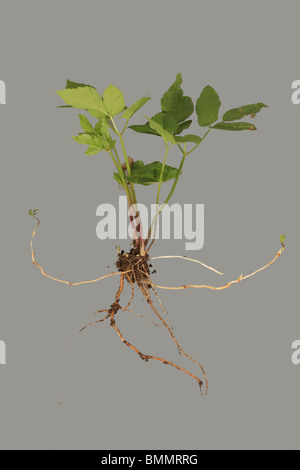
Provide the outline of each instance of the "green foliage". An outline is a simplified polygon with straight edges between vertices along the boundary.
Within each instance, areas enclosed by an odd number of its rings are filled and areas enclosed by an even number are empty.
[[[212,128],[215,129],[219,130],[236,131],[253,130],[257,130],[257,129],[253,124],[245,122],[222,122],[217,124]]]
[[[140,99],[126,110],[121,117],[127,120],[131,119],[132,116],[148,102],[151,98],[147,96],[144,97]]]
[[[81,114],[77,115],[79,116],[81,126],[84,132],[90,133],[94,133],[94,129],[92,125],[87,118],[87,117]]]
[[[109,85],[105,90],[103,94],[103,100],[105,108],[108,114],[113,117],[119,114],[124,110],[125,106],[125,102],[123,93],[116,87],[113,85]]]
[[[162,112],[166,113],[172,116],[178,124],[186,120],[194,111],[194,106],[191,98],[183,95],[183,90],[181,89],[182,79],[181,73],[176,75],[176,79],[174,83],[163,96],[161,100],[161,106]]]
[[[126,175],[127,182],[129,182],[146,186],[156,183],[160,182],[161,175],[163,166],[161,162],[154,162],[150,164],[145,165],[143,161],[135,161],[131,169],[131,175]],[[166,165],[162,177],[162,182],[166,182],[176,178],[178,174],[178,169],[171,167]],[[118,173],[114,173],[114,179],[120,184],[122,184],[121,179]]]
[[[178,135],[186,129],[190,127],[192,120],[187,120],[190,115],[194,112],[194,107],[191,97],[185,96],[181,87],[182,81],[181,73],[177,74],[175,82],[171,86],[164,94],[161,100],[161,111],[152,117],[148,122],[143,125],[133,125],[128,127],[138,133],[150,134],[160,136],[167,142],[175,143],[174,135]],[[169,134],[174,134],[172,139]],[[167,134],[163,132],[165,130]],[[158,126],[155,125],[157,122]]]
[[[67,79],[66,84],[66,89],[73,89],[81,87],[87,87],[94,88],[93,86],[81,83],[74,82]]]
[[[249,105],[238,107],[240,108],[235,108],[228,111],[223,115],[223,121],[232,121],[239,120],[248,115],[252,116],[250,117],[255,117],[255,116],[262,108],[269,107],[261,103],[257,103],[255,104]]]
[[[77,143],[88,145],[89,147],[87,155],[93,155],[101,151],[106,150],[107,146],[104,143],[99,137],[90,134],[84,133],[86,134],[80,134],[77,136],[73,136],[74,141],[79,142]]]
[[[191,120],[188,125],[185,123],[185,126],[181,126],[182,128],[178,133],[178,124],[174,118],[174,117],[166,113],[160,112],[153,116],[151,120],[156,123],[165,130],[169,133],[173,133],[175,135],[179,133],[190,125],[192,121]],[[150,124],[150,122],[148,122],[143,125],[134,125],[130,126],[131,129],[137,132],[146,134],[150,134],[158,136],[161,136],[161,133],[156,131]]]
[[[221,106],[221,102],[218,95],[212,87],[208,86],[203,89],[203,90],[200,96],[197,101],[196,106],[196,112],[198,116],[198,122],[201,127],[206,127],[212,124],[217,121],[220,107]]]
[[[163,163],[156,161],[146,165],[141,161],[132,162],[128,157],[123,136],[130,120],[150,99],[149,95],[142,97],[126,109],[124,96],[120,89],[111,84],[103,91],[103,98],[93,86],[67,80],[66,89],[56,92],[65,101],[65,107],[78,108],[89,112],[98,122],[94,125],[84,114],[79,114],[79,120],[83,132],[73,137],[74,141],[88,146],[85,155],[94,155],[102,151],[108,151],[118,172],[114,173],[114,178],[125,190],[130,203],[136,203],[135,184],[147,186],[158,182],[157,202],[160,198],[161,183],[171,180],[175,181],[166,200],[168,202],[173,195],[187,155],[191,154],[212,130],[240,131],[247,130],[257,130],[253,124],[240,121],[245,116],[254,117],[263,108],[268,107],[262,103],[251,104],[231,109],[223,115],[223,120],[218,122],[221,101],[216,91],[210,86],[206,86],[202,91],[194,106],[192,99],[184,94],[182,87],[182,75],[178,73],[174,82],[163,95],[161,99],[161,110],[151,118],[146,116],[147,122],[143,124],[135,124],[128,127],[136,132],[161,137],[165,143],[166,151]],[[179,169],[166,165],[169,150],[177,144],[182,154],[182,158]],[[203,136],[192,134],[182,135],[185,130],[189,129],[192,123],[191,116],[195,109],[199,126],[208,128]],[[126,165],[123,165],[116,146],[116,141],[111,138],[111,131],[119,138]],[[126,122],[122,132],[118,130],[114,118],[119,115]],[[29,214],[35,216],[34,211]],[[190,143],[190,149],[186,148]]]
[[[33,217],[37,217],[36,216],[38,212],[38,209],[34,210],[29,210],[29,211],[28,215]]]
[[[281,235],[280,237],[280,241],[282,246],[282,249],[285,250],[285,243],[286,237],[285,235]]]
[[[161,100],[161,105],[162,111],[155,115],[144,124],[140,125],[131,125],[129,128],[139,133],[149,134],[163,137],[165,143],[195,143],[197,147],[202,140],[200,136],[190,134],[182,137],[178,135],[191,126],[192,120],[187,118],[193,113],[194,107],[191,98],[183,95],[181,74],[178,73],[175,81],[163,96]],[[253,118],[261,109],[268,106],[262,103],[253,104],[231,109],[224,114],[221,122],[215,123],[218,119],[221,102],[217,92],[210,86],[206,86],[202,91],[196,103],[196,111],[198,119],[198,124],[202,127],[208,127],[211,129],[233,131],[256,130],[255,125],[245,122],[233,122],[241,119],[245,116],[249,115]]]
[[[128,128],[133,130],[138,133],[154,135],[159,136],[159,134],[150,127],[149,123],[145,123],[147,124],[139,125],[132,125],[128,127]]]
[[[87,118],[83,115],[79,114],[80,123],[82,128],[85,132],[77,135],[79,136],[73,136],[73,140],[81,144],[89,145],[89,147],[85,154],[88,156],[94,155],[104,150],[108,151],[113,147],[114,143],[110,136],[108,124],[106,119],[100,119],[94,128]]]
[[[152,129],[163,138],[166,144],[169,143],[175,143],[175,138],[171,133],[164,129],[162,125],[161,125],[156,121],[152,119],[149,119],[149,124],[151,128]]]
[[[175,132],[178,128],[178,123],[175,118],[175,117],[170,114],[162,112],[158,113],[152,117],[152,121],[156,122],[157,123],[164,129],[170,133],[171,133]],[[151,128],[150,121],[149,123],[149,124]],[[158,135],[160,135],[159,132]]]
[[[103,119],[104,120],[99,120],[94,129],[95,133],[103,140],[104,144],[110,146],[110,145],[112,142],[112,140],[110,136],[109,128],[107,120]]]
[[[191,143],[200,144],[202,140],[202,138],[196,135],[190,134],[189,134],[185,136],[176,136],[176,138],[175,138],[177,143]]]
[[[86,86],[79,86],[76,88],[70,88],[63,90],[57,91],[57,94],[64,100],[66,104],[71,106],[75,108],[86,110],[95,117],[99,118],[103,118],[108,114],[102,99],[99,94],[94,88]]]
[[[182,132],[190,127],[192,123],[192,120],[189,120],[185,121],[181,123],[180,123],[178,127],[174,133],[175,134],[181,134]]]

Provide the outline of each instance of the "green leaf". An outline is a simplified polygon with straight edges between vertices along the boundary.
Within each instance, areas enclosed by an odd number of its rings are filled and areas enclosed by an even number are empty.
[[[77,115],[79,116],[80,124],[84,132],[88,133],[92,133],[93,134],[95,132],[93,127],[89,120],[88,121],[87,117],[81,114]]]
[[[98,92],[94,88],[90,87],[79,87],[57,91],[57,94],[64,100],[66,104],[79,109],[87,110],[94,116],[99,118],[103,118],[107,113],[103,102]]]
[[[34,217],[37,215],[38,211],[38,209],[34,210],[29,210],[29,211],[28,215]]]
[[[73,140],[81,144],[84,144],[89,146],[89,148],[86,154],[89,155],[95,154],[101,151],[110,149],[113,145],[113,141],[111,139],[109,142],[105,141],[100,137],[94,135],[88,134],[84,133],[86,134],[80,134],[77,136],[73,136]]]
[[[109,148],[111,144],[111,139],[109,131],[109,127],[106,119],[101,119],[95,126],[94,131],[104,142]]]
[[[117,174],[116,171],[113,175],[113,177],[117,182],[119,185],[123,186],[121,178],[118,172]]]
[[[163,166],[162,162],[154,162],[150,164],[146,165],[140,161],[136,161],[133,165],[131,169],[131,175],[126,177],[128,181],[133,183],[147,186],[155,183],[159,183]],[[166,165],[164,171],[162,181],[165,182],[176,178],[178,174],[178,169]]]
[[[101,138],[90,134],[84,133],[83,133],[76,136],[72,136],[73,140],[81,144],[85,144],[90,146],[104,150],[105,148],[104,142],[103,142]]]
[[[181,73],[178,73],[175,81],[163,96],[161,100],[161,105],[162,111],[167,113],[171,115],[177,123],[179,123],[187,119],[194,111],[194,106],[191,98],[183,95],[183,90],[181,89],[182,79]]]
[[[113,85],[109,85],[106,89],[103,94],[103,101],[106,109],[110,116],[114,117],[123,111],[125,107],[124,95],[123,94],[118,88]]]
[[[94,88],[93,86],[81,83],[74,82],[67,79],[66,85],[66,89],[73,89],[81,87],[87,87]]]
[[[101,149],[97,148],[90,146],[85,153],[86,156],[92,156],[99,153],[99,152],[103,150],[104,149],[100,150]]]
[[[85,132],[84,134],[79,134],[79,139],[73,139],[80,143],[86,143],[90,146],[89,140],[87,140],[85,136],[88,135],[92,138],[97,137],[101,139],[102,145],[105,148],[111,148],[111,139],[109,131],[109,127],[106,119],[102,119],[96,124],[95,129],[92,125],[86,117],[86,116],[79,114],[79,117],[81,126]],[[94,147],[87,150],[86,155],[92,155],[100,150],[96,152]],[[98,150],[98,145],[97,148]]]
[[[152,98],[146,96],[140,99],[126,110],[121,117],[127,120],[128,120],[140,109]]]
[[[215,129],[232,131],[257,130],[257,129],[253,124],[245,122],[226,122],[222,123],[222,122],[217,124],[212,128]]]
[[[177,143],[188,143],[188,142],[197,144],[201,143],[202,139],[202,138],[196,135],[189,134],[185,136],[176,136],[175,138]]]
[[[284,245],[286,238],[286,236],[285,235],[281,235],[280,237],[280,241],[282,245]]]
[[[223,121],[232,121],[239,120],[248,115],[251,115],[251,117],[255,117],[256,114],[263,108],[269,107],[268,106],[262,103],[257,103],[255,104],[247,105],[232,109],[226,112],[223,116]]]
[[[128,128],[133,130],[138,133],[149,134],[159,136],[159,134],[150,127],[149,123],[147,123],[143,125],[132,125],[128,127]]]
[[[152,121],[155,121],[162,128],[170,134],[178,130],[178,124],[172,115],[171,115],[167,113],[161,112],[156,114],[156,115],[152,117]],[[136,132],[155,135],[160,136],[161,134],[155,130],[150,126],[149,122],[145,123],[147,124],[141,125],[134,125],[128,127]]]
[[[196,104],[196,112],[198,116],[198,122],[201,127],[211,126],[210,125],[217,121],[220,107],[221,106],[221,102],[218,95],[212,87],[208,86],[203,89],[203,90]]]
[[[172,134],[167,131],[158,123],[152,119],[149,119],[149,123],[150,127],[158,133],[164,140],[167,145],[168,142],[172,143],[175,143],[175,138]]]
[[[179,134],[190,127],[192,123],[192,120],[189,120],[182,122],[174,132],[175,134]]]
[[[158,113],[152,117],[152,120],[158,123],[162,128],[171,133],[177,130],[178,126],[178,124],[174,117],[168,113],[163,112],[159,112],[161,113]]]
[[[144,167],[144,162],[140,161],[135,161],[137,162],[134,162],[131,168],[131,171],[135,172],[138,168]],[[116,181],[122,186],[123,186],[123,184],[119,173],[115,172],[113,176]],[[125,171],[125,176],[127,179],[127,171]]]

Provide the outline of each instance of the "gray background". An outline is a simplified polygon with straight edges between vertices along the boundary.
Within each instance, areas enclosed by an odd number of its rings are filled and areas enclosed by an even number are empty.
[[[300,108],[291,104],[291,82],[299,78],[299,2],[222,0],[218,1],[63,1],[2,1],[0,21],[0,78],[7,84],[7,104],[0,107],[1,147],[1,297],[0,338],[7,343],[7,366],[0,366],[0,449],[282,449],[299,448],[299,403],[300,369],[291,364],[291,343],[299,337],[298,287],[299,269],[299,154],[298,149]],[[160,292],[181,345],[205,366],[210,384],[209,398],[201,398],[196,383],[173,369],[154,362],[146,364],[122,344],[113,329],[103,324],[78,335],[78,329],[93,319],[93,312],[110,305],[117,286],[116,278],[97,284],[73,288],[47,280],[30,263],[30,239],[34,221],[27,216],[29,208],[39,208],[42,223],[34,245],[39,260],[50,274],[73,281],[91,279],[114,269],[115,241],[101,242],[96,238],[96,207],[103,202],[117,202],[119,194],[110,176],[113,166],[107,156],[84,157],[84,148],[70,139],[79,129],[76,111],[56,109],[62,103],[54,91],[64,88],[66,78],[93,84],[101,93],[111,81],[123,90],[128,105],[148,93],[153,98],[143,110],[151,115],[159,111],[159,99],[181,70],[184,92],[196,99],[205,85],[210,84],[219,92],[224,110],[260,100],[271,106],[255,118],[260,132],[236,133],[214,132],[188,161],[173,202],[205,203],[205,248],[199,253],[187,253],[224,270],[228,281],[265,264],[279,248],[279,235],[286,232],[288,249],[278,263],[255,278],[221,293],[205,291]],[[167,332],[127,312],[117,318],[123,333],[146,353],[161,355],[198,372],[189,362],[180,359]],[[156,282],[172,285],[193,282],[221,282],[200,267],[175,261],[159,261]],[[159,139],[127,132],[126,143],[130,155],[148,162],[162,157],[163,147]],[[154,247],[153,254],[185,254],[183,241],[161,242]],[[151,317],[144,301],[136,296],[135,309]],[[144,202],[150,201],[154,190],[146,189]],[[171,158],[178,165],[180,155],[175,150]],[[142,122],[141,112],[134,122]]]

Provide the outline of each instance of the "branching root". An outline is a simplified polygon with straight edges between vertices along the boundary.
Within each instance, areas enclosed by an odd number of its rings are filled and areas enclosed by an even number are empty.
[[[153,360],[169,365],[193,378],[199,385],[201,392],[204,384],[202,380],[186,369],[166,359],[152,355],[144,354],[130,342],[126,340],[117,325],[115,317],[121,311],[126,311],[131,312],[143,318],[148,319],[130,309],[129,309],[135,297],[135,285],[137,285],[152,311],[166,329],[174,342],[180,354],[182,354],[200,368],[205,381],[205,393],[207,396],[208,390],[208,380],[204,369],[199,362],[185,352],[176,339],[172,328],[164,317],[159,313],[152,300],[150,291],[154,293],[160,305],[161,310],[166,315],[166,311],[156,289],[175,290],[185,290],[190,288],[201,289],[208,289],[216,291],[221,291],[252,277],[271,266],[281,255],[285,247],[283,243],[281,248],[270,262],[261,268],[246,276],[242,275],[238,278],[222,286],[218,287],[207,285],[185,285],[177,287],[170,287],[158,285],[153,283],[150,278],[152,265],[150,261],[154,260],[175,258],[197,263],[208,269],[220,275],[224,275],[215,269],[199,261],[180,256],[162,256],[149,259],[148,251],[143,257],[135,244],[129,253],[122,252],[118,254],[118,258],[116,264],[118,271],[98,278],[90,281],[85,281],[73,283],[55,278],[45,273],[43,269],[36,260],[33,248],[33,241],[40,221],[35,215],[31,214],[36,219],[37,224],[32,234],[31,241],[31,252],[33,264],[37,266],[43,275],[55,281],[73,286],[94,283],[113,276],[120,276],[120,281],[119,288],[114,301],[108,310],[99,310],[98,313],[106,313],[105,317],[90,323],[82,328],[80,332],[91,326],[105,321],[110,319],[110,325],[114,328],[122,342],[136,353],[140,358],[146,362]],[[125,308],[120,305],[120,299],[124,289],[124,283],[126,279],[131,287],[131,297]],[[160,326],[156,323],[152,322],[156,326]]]

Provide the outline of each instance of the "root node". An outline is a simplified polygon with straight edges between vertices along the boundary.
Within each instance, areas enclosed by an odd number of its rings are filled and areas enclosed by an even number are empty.
[[[150,357],[150,356],[142,354],[144,353],[139,353],[140,358],[144,361],[147,362],[149,361]]]

